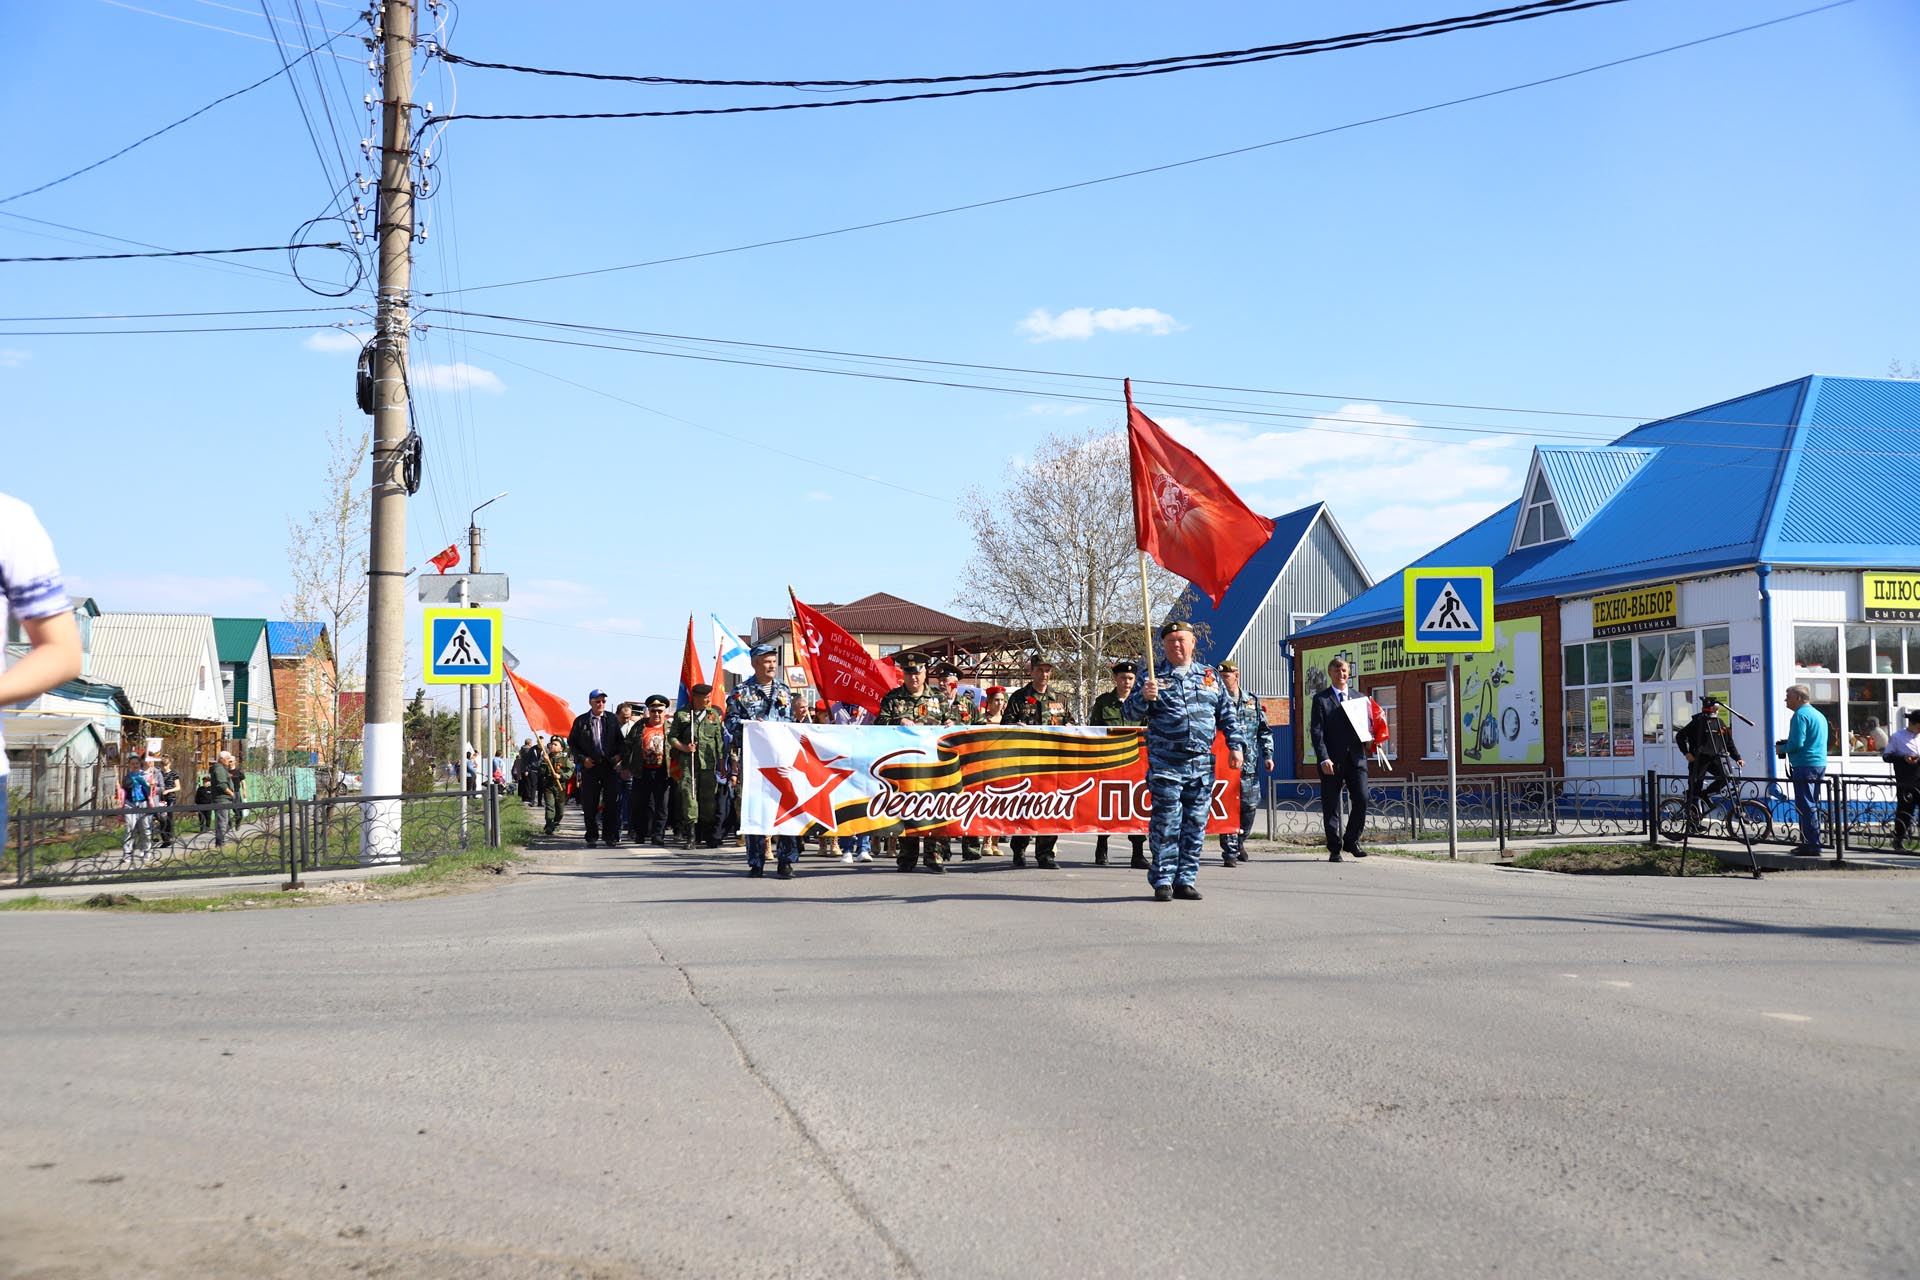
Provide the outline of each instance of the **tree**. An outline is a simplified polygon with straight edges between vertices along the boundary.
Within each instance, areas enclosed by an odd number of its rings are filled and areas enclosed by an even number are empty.
[[[1048,650],[1051,640],[1063,685],[1070,684],[1083,722],[1116,657],[1139,655],[1146,641],[1140,591],[1140,559],[1135,539],[1126,435],[1094,428],[1077,435],[1050,435],[1040,443],[1030,460],[1015,463],[993,490],[971,489],[963,497],[963,516],[973,536],[974,551],[962,571],[959,606],[970,615],[1026,636],[1035,649]],[[1156,616],[1163,616],[1186,584],[1149,560],[1148,578]]]
[[[433,790],[436,764],[443,761],[459,762],[459,714],[427,703],[425,688],[417,688],[415,695],[403,711],[404,760],[403,767],[403,789],[411,794]]]
[[[308,691],[322,709],[314,746],[321,762],[334,767],[333,778],[356,762],[341,757],[351,753],[342,733],[339,691],[364,685],[359,673],[364,647],[363,623],[368,595],[370,489],[358,481],[371,433],[366,429],[354,431],[339,418],[326,440],[328,459],[322,477],[322,501],[300,518],[289,518],[287,554],[292,586],[282,605],[291,619],[326,623],[332,646],[333,674],[326,687]]]

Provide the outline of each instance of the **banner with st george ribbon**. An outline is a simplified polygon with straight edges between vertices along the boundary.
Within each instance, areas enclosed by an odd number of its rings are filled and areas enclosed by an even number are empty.
[[[1151,803],[1146,784],[1144,732],[1141,728],[976,726],[844,726],[748,721],[744,729],[740,793],[742,833],[789,836],[830,830],[842,835],[960,836],[1146,832]],[[1231,769],[1224,740],[1215,739],[1215,782],[1207,829],[1213,833],[1237,831],[1238,774]]]

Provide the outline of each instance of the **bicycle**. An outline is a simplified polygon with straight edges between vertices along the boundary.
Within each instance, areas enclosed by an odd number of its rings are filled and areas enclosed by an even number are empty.
[[[1708,797],[1670,796],[1659,803],[1657,821],[1659,834],[1669,842],[1681,843],[1690,838],[1717,834],[1750,847],[1771,838],[1773,821],[1770,807],[1760,800],[1743,794],[1744,775],[1731,774],[1725,785]]]

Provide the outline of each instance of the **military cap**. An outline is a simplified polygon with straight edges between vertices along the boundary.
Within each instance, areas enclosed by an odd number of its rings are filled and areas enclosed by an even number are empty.
[[[1702,698],[1702,709],[1716,708],[1723,705],[1722,701],[1719,697],[1712,695],[1708,695]]]
[[[1191,623],[1185,620],[1169,620],[1160,628],[1160,635],[1162,639],[1177,632],[1185,632],[1189,634],[1194,634],[1194,629]]]
[[[1237,662],[1230,659],[1217,664],[1217,669],[1220,673],[1238,673],[1239,669]]]
[[[644,704],[648,707],[665,707],[669,705],[669,700],[663,695],[657,693],[647,697]]]
[[[763,656],[778,656],[781,652],[780,644],[768,642],[754,646],[749,652],[750,657],[756,659]]]
[[[1028,667],[1041,666],[1053,667],[1054,663],[1041,652],[1035,651],[1028,655]]]
[[[693,685],[689,690],[689,695],[696,696],[703,694],[708,694],[712,692],[712,685],[705,683],[701,683]]]
[[[1138,665],[1130,661],[1123,660],[1115,663],[1111,668],[1111,673],[1115,675],[1124,674],[1136,674]]]
[[[925,658],[921,655],[901,653],[893,656],[893,660],[897,669],[904,674],[913,671],[924,671],[927,665]]]

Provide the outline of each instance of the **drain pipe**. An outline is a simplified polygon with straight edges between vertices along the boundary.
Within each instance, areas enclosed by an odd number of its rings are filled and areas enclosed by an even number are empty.
[[[1770,767],[1776,787],[1780,782],[1779,765],[1774,753],[1776,739],[1776,713],[1773,617],[1773,604],[1769,588],[1770,565],[1760,562],[1756,567],[1760,604],[1760,622],[1762,633],[1762,666],[1765,706],[1765,740],[1762,745],[1766,758],[1776,762]]]

